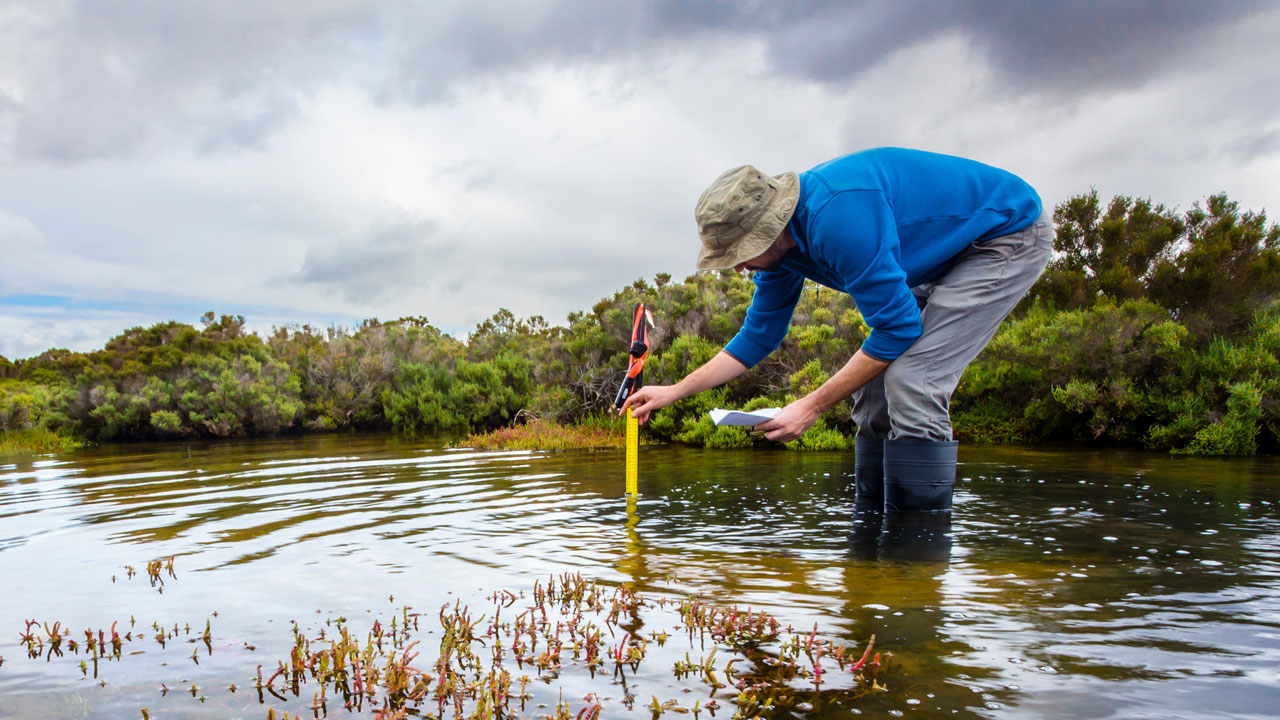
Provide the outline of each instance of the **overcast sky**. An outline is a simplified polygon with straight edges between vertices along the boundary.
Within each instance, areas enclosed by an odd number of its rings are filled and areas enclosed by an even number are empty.
[[[697,244],[692,207],[703,188],[725,168],[749,162],[771,173],[799,170],[854,150],[892,144],[967,156],[1016,172],[1051,204],[1086,191],[1144,196],[1183,209],[1210,193],[1225,192],[1247,209],[1280,211],[1280,6],[1273,2],[902,0],[879,2],[739,2],[555,0],[363,3],[340,0],[245,0],[90,2],[0,0],[0,355],[21,359],[55,346],[90,351],[127,327],[175,319],[195,324],[204,310],[243,315],[261,332],[286,323],[351,325],[363,318],[421,315],[459,336],[501,307],[556,323],[643,275],[693,273]]]

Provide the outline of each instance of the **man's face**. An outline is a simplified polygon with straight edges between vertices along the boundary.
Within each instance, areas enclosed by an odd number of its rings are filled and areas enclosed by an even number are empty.
[[[733,267],[736,272],[753,271],[765,271],[778,269],[787,250],[779,239],[775,239],[774,243],[763,253],[751,259],[738,264]]]

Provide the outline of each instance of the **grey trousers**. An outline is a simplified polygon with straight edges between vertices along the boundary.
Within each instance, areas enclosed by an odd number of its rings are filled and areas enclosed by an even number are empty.
[[[1046,210],[1036,222],[1021,231],[971,245],[961,253],[946,274],[931,284],[911,289],[922,306],[923,334],[907,351],[888,366],[886,370],[854,394],[852,419],[858,426],[858,435],[882,439],[907,438],[950,442],[952,431],[949,409],[950,398],[965,368],[985,348],[1001,323],[1042,273],[1052,254],[1054,235],[1052,220]]]

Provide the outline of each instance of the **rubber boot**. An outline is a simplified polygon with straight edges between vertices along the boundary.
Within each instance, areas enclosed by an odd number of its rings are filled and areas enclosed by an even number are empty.
[[[911,439],[898,439],[884,441],[884,512],[921,512],[942,513],[951,511],[956,470],[958,442],[952,441],[934,441]]]
[[[883,439],[873,438],[859,433],[855,438],[855,483],[856,487],[855,512],[859,513],[880,512],[884,509],[884,462]]]

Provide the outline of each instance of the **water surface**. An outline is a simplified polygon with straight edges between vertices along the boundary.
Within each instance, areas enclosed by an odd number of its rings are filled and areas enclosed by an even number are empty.
[[[385,618],[407,604],[429,613],[458,600],[479,605],[495,589],[527,590],[552,573],[573,572],[661,597],[707,596],[720,602],[766,609],[796,627],[812,627],[844,644],[861,646],[871,634],[897,657],[888,692],[852,701],[816,699],[812,717],[882,716],[1003,718],[1274,717],[1280,700],[1280,465],[1275,458],[1204,460],[1135,452],[963,447],[955,513],[948,526],[852,516],[851,455],[649,447],[642,451],[639,501],[630,515],[623,497],[623,458],[619,452],[481,452],[377,435],[312,437],[231,443],[112,446],[32,459],[0,458],[0,718],[138,717],[145,706],[153,717],[265,717],[267,709],[248,688],[258,663],[271,668],[292,643],[291,621],[312,627],[326,617]],[[192,644],[129,644],[131,654],[83,675],[74,656],[28,659],[18,638],[26,620],[59,621],[74,628],[126,626],[131,616],[138,627],[211,624],[213,649],[190,661]],[[640,698],[672,691],[669,665],[635,680]],[[153,588],[144,570],[148,561],[173,556],[176,576]],[[614,701],[604,716],[650,717],[641,702],[630,712]],[[599,679],[593,690],[612,699],[622,692]]]

